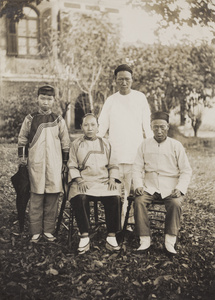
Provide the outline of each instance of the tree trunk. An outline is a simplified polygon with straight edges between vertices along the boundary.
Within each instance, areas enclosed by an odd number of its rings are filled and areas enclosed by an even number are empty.
[[[185,106],[184,95],[180,95],[179,97],[180,101],[180,125],[184,125],[185,123]]]
[[[201,119],[195,118],[197,119],[192,120],[192,125],[194,132],[194,136],[197,137],[197,133],[199,129],[202,122]]]
[[[89,95],[89,99],[90,107],[91,112],[94,113],[94,107],[93,103],[94,105],[93,101],[93,97],[91,92],[87,95]]]

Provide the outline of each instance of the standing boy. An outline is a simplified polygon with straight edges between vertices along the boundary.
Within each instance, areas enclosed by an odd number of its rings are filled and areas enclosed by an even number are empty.
[[[21,160],[27,159],[31,190],[29,212],[31,241],[35,243],[39,241],[42,233],[48,241],[53,241],[56,239],[53,235],[55,228],[58,206],[58,198],[59,194],[62,190],[62,183],[61,176],[63,164],[66,164],[68,159],[70,142],[67,128],[64,119],[52,112],[52,107],[54,103],[55,91],[53,87],[49,85],[44,85],[38,89],[38,96],[37,100],[39,108],[37,112],[27,115],[22,125],[18,138],[18,154]]]

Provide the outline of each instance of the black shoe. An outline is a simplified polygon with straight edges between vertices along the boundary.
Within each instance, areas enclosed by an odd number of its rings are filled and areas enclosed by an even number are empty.
[[[170,258],[172,258],[176,256],[177,254],[178,253],[174,253],[167,250],[165,246],[164,250],[165,254]]]

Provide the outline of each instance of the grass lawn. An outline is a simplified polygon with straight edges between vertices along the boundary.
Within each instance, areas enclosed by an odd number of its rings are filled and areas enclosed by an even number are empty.
[[[105,248],[105,228],[101,227],[93,233],[90,252],[81,256],[77,256],[75,251],[78,241],[77,233],[74,237],[71,252],[67,246],[67,231],[62,227],[59,233],[57,242],[52,244],[42,241],[35,245],[29,244],[28,228],[26,219],[26,228],[23,241],[18,234],[17,216],[15,202],[15,192],[9,179],[17,170],[17,150],[15,144],[0,144],[1,175],[0,192],[0,300],[25,299],[45,300],[105,299],[134,299],[149,300],[153,299],[164,300],[170,299],[175,300],[188,300],[193,299],[212,300],[215,296],[215,274],[214,248],[215,232],[214,228],[215,220],[214,214],[215,210],[215,139],[178,137],[185,146],[193,171],[192,179],[183,208],[183,218],[177,246],[178,256],[170,259],[165,254],[163,250],[163,233],[154,232],[152,249],[148,255],[136,254],[135,250],[138,245],[137,239],[132,232],[126,234],[126,240],[122,251],[117,254],[108,252]]]

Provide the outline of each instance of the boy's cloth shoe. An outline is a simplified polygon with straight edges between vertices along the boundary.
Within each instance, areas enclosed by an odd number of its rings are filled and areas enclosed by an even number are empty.
[[[120,247],[117,242],[116,237],[107,237],[106,242],[106,249],[110,250],[111,251],[119,251],[120,249]]]
[[[165,247],[167,251],[167,253],[174,255],[177,254],[177,253],[174,247],[176,242],[176,236],[167,234],[165,234]]]
[[[41,237],[41,235],[39,234],[34,234],[31,238],[30,242],[36,243],[39,242],[39,241]]]
[[[90,241],[89,237],[82,237],[84,238],[80,238],[79,246],[78,248],[78,252],[79,254],[83,254],[88,251],[90,250]]]
[[[50,233],[44,233],[44,237],[49,241],[52,242],[56,240],[56,237],[54,236]]]
[[[132,232],[133,232],[133,230],[131,226],[127,226],[126,230]]]
[[[148,249],[149,249],[149,248],[151,244],[151,240],[150,236],[140,236],[140,247],[136,250],[139,251],[144,251]]]

